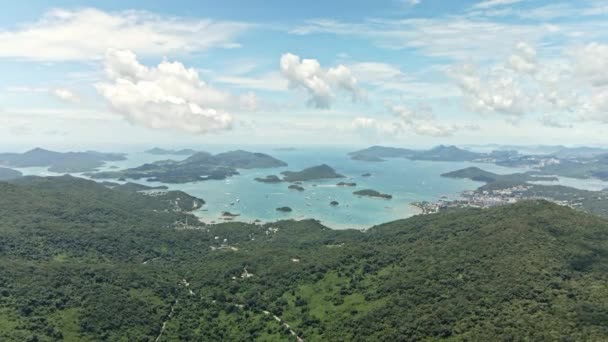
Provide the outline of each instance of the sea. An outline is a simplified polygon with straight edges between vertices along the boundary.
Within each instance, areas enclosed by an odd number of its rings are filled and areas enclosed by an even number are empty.
[[[167,184],[143,180],[128,180],[133,182],[153,186],[166,185],[171,190],[181,190],[191,195],[204,199],[206,203],[201,209],[194,212],[203,222],[216,223],[224,221],[223,212],[236,213],[235,221],[252,222],[256,220],[267,222],[288,219],[315,219],[332,229],[364,229],[386,222],[410,217],[419,213],[419,209],[410,203],[420,201],[432,201],[458,198],[463,191],[474,190],[484,183],[463,179],[444,178],[441,174],[467,167],[476,166],[488,171],[503,174],[526,171],[520,168],[503,167],[487,163],[416,161],[400,158],[388,159],[383,162],[352,161],[347,154],[355,149],[331,147],[303,147],[290,150],[262,146],[250,147],[238,147],[253,152],[266,153],[287,163],[288,167],[248,170],[239,170],[240,174],[223,180],[211,180],[180,184]],[[256,182],[254,178],[277,175],[286,170],[296,171],[325,163],[347,178],[303,182],[304,191],[289,190],[288,183],[271,184]],[[165,159],[180,160],[188,157],[177,155],[153,155],[138,151],[127,152],[127,160],[106,163],[99,171],[135,167],[143,164]],[[561,178],[554,184],[568,184],[582,189],[597,190],[608,187],[608,183]],[[393,196],[391,200],[356,196],[353,192],[362,189],[373,189]],[[57,176],[43,168],[19,168],[25,175]],[[235,147],[212,146],[203,150],[215,153],[236,149]],[[340,181],[357,183],[356,187],[340,187],[336,185]],[[291,212],[282,212],[275,209],[286,206],[292,208]],[[340,205],[334,206],[329,204],[336,200]],[[86,177],[80,173],[73,176]],[[368,172],[371,176],[363,177]]]

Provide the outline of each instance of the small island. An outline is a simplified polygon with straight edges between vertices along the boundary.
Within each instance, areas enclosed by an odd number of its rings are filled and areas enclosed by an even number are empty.
[[[365,190],[361,190],[353,192],[354,195],[367,197],[378,198],[388,199],[392,199],[392,195],[386,194],[381,193],[375,190],[369,189],[363,189]]]
[[[339,174],[332,168],[325,164],[320,165],[312,167],[296,172],[292,171],[286,171],[282,172],[285,181],[291,182],[317,180],[324,179],[345,178],[345,176]]]
[[[227,211],[223,211],[221,215],[224,217],[228,217],[232,218],[240,216],[240,214],[235,214]]]
[[[276,175],[267,175],[266,177],[262,178],[254,178],[255,181],[263,183],[280,183],[284,181]]]
[[[372,176],[371,173],[364,173],[360,176],[363,177],[371,177]]]
[[[286,213],[291,212],[292,212],[292,209],[290,207],[286,206],[282,207],[280,207],[275,210],[277,211]]]
[[[305,189],[305,188],[301,186],[296,184],[293,184],[288,186],[288,189],[299,191],[304,191]]]
[[[340,182],[336,184],[338,185],[336,186],[345,187],[356,187],[357,185],[357,183],[353,182]]]
[[[331,201],[330,204],[332,206],[338,206],[339,204],[339,202],[337,201]]]

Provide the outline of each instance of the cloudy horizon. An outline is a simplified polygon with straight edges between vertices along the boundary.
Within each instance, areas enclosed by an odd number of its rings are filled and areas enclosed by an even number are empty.
[[[313,3],[305,9],[277,1],[258,3],[228,0],[219,5],[209,1],[195,2],[183,0],[171,6],[152,1],[142,5],[134,1],[109,2],[47,1],[7,5],[0,17],[0,90],[0,133],[2,146],[81,147],[132,145],[194,146],[203,144],[340,145],[370,145],[428,146],[442,144],[530,144],[603,145],[608,131],[608,6],[601,1],[480,0],[476,1],[392,0],[353,4],[349,2]]]

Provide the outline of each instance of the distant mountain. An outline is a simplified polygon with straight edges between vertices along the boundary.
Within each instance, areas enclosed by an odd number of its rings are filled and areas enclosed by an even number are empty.
[[[156,147],[145,151],[145,153],[156,155],[192,155],[196,153],[198,152],[192,149],[186,149],[176,150],[164,149]]]
[[[524,184],[530,181],[556,181],[559,179],[553,176],[549,176],[531,172],[525,173],[517,173],[501,175],[486,171],[477,167],[470,167],[442,174],[441,177],[468,179],[481,182],[488,183],[484,188],[493,187],[491,188],[505,187]]]
[[[99,179],[140,179],[144,178],[153,181],[168,183],[183,183],[215,179],[220,180],[238,174],[237,169],[270,168],[287,166],[287,164],[266,154],[237,150],[213,155],[206,152],[198,152],[187,158],[181,161],[166,160],[142,165],[138,167],[117,171],[113,171],[93,173],[89,174],[92,178]]]
[[[68,152],[64,153],[51,151],[40,148],[37,148],[23,153],[4,153],[0,154],[0,165],[12,167],[49,167],[49,171],[58,173],[87,172],[92,171],[101,166],[108,161],[117,161],[126,159],[124,154],[110,153],[103,153],[94,151],[78,152]]]
[[[0,181],[4,181],[16,179],[22,177],[23,175],[20,171],[14,170],[8,168],[4,168],[0,167]]]
[[[237,150],[221,153],[213,156],[214,162],[219,165],[229,166],[240,169],[274,168],[287,166],[287,163],[284,162],[264,153],[254,153],[242,150]]]
[[[304,181],[317,180],[324,179],[345,178],[345,176],[339,174],[332,168],[325,164],[320,165],[312,167],[296,172],[292,171],[285,171],[281,173],[284,177],[284,180],[289,182]]]
[[[351,159],[355,160],[366,161],[379,162],[384,160],[384,158],[410,158],[417,152],[409,149],[390,147],[380,146],[373,146],[368,148],[361,150],[349,153]]]
[[[405,158],[415,160],[448,161],[470,161],[481,158],[486,157],[487,154],[474,152],[462,149],[455,146],[447,146],[441,145],[428,150],[416,150],[400,148],[379,146],[373,146],[369,148],[349,153],[351,159],[355,160],[377,162],[385,160],[385,158]]]
[[[592,158],[604,154],[608,154],[608,149],[601,148],[585,147],[575,147],[571,148],[563,148],[556,152],[552,153],[553,156],[560,158]]]
[[[414,154],[410,159],[417,160],[442,161],[472,161],[476,159],[481,158],[485,156],[485,154],[470,151],[462,149],[452,145],[449,146],[441,145],[431,149],[427,151],[419,151]]]

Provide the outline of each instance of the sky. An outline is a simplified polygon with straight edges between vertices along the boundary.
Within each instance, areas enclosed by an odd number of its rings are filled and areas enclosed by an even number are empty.
[[[440,144],[535,144],[608,145],[608,5],[607,1],[481,0],[275,1],[129,1],[35,1],[5,3],[0,16],[0,146],[55,147],[85,148],[124,145],[194,146],[203,144],[358,145],[430,146]]]

